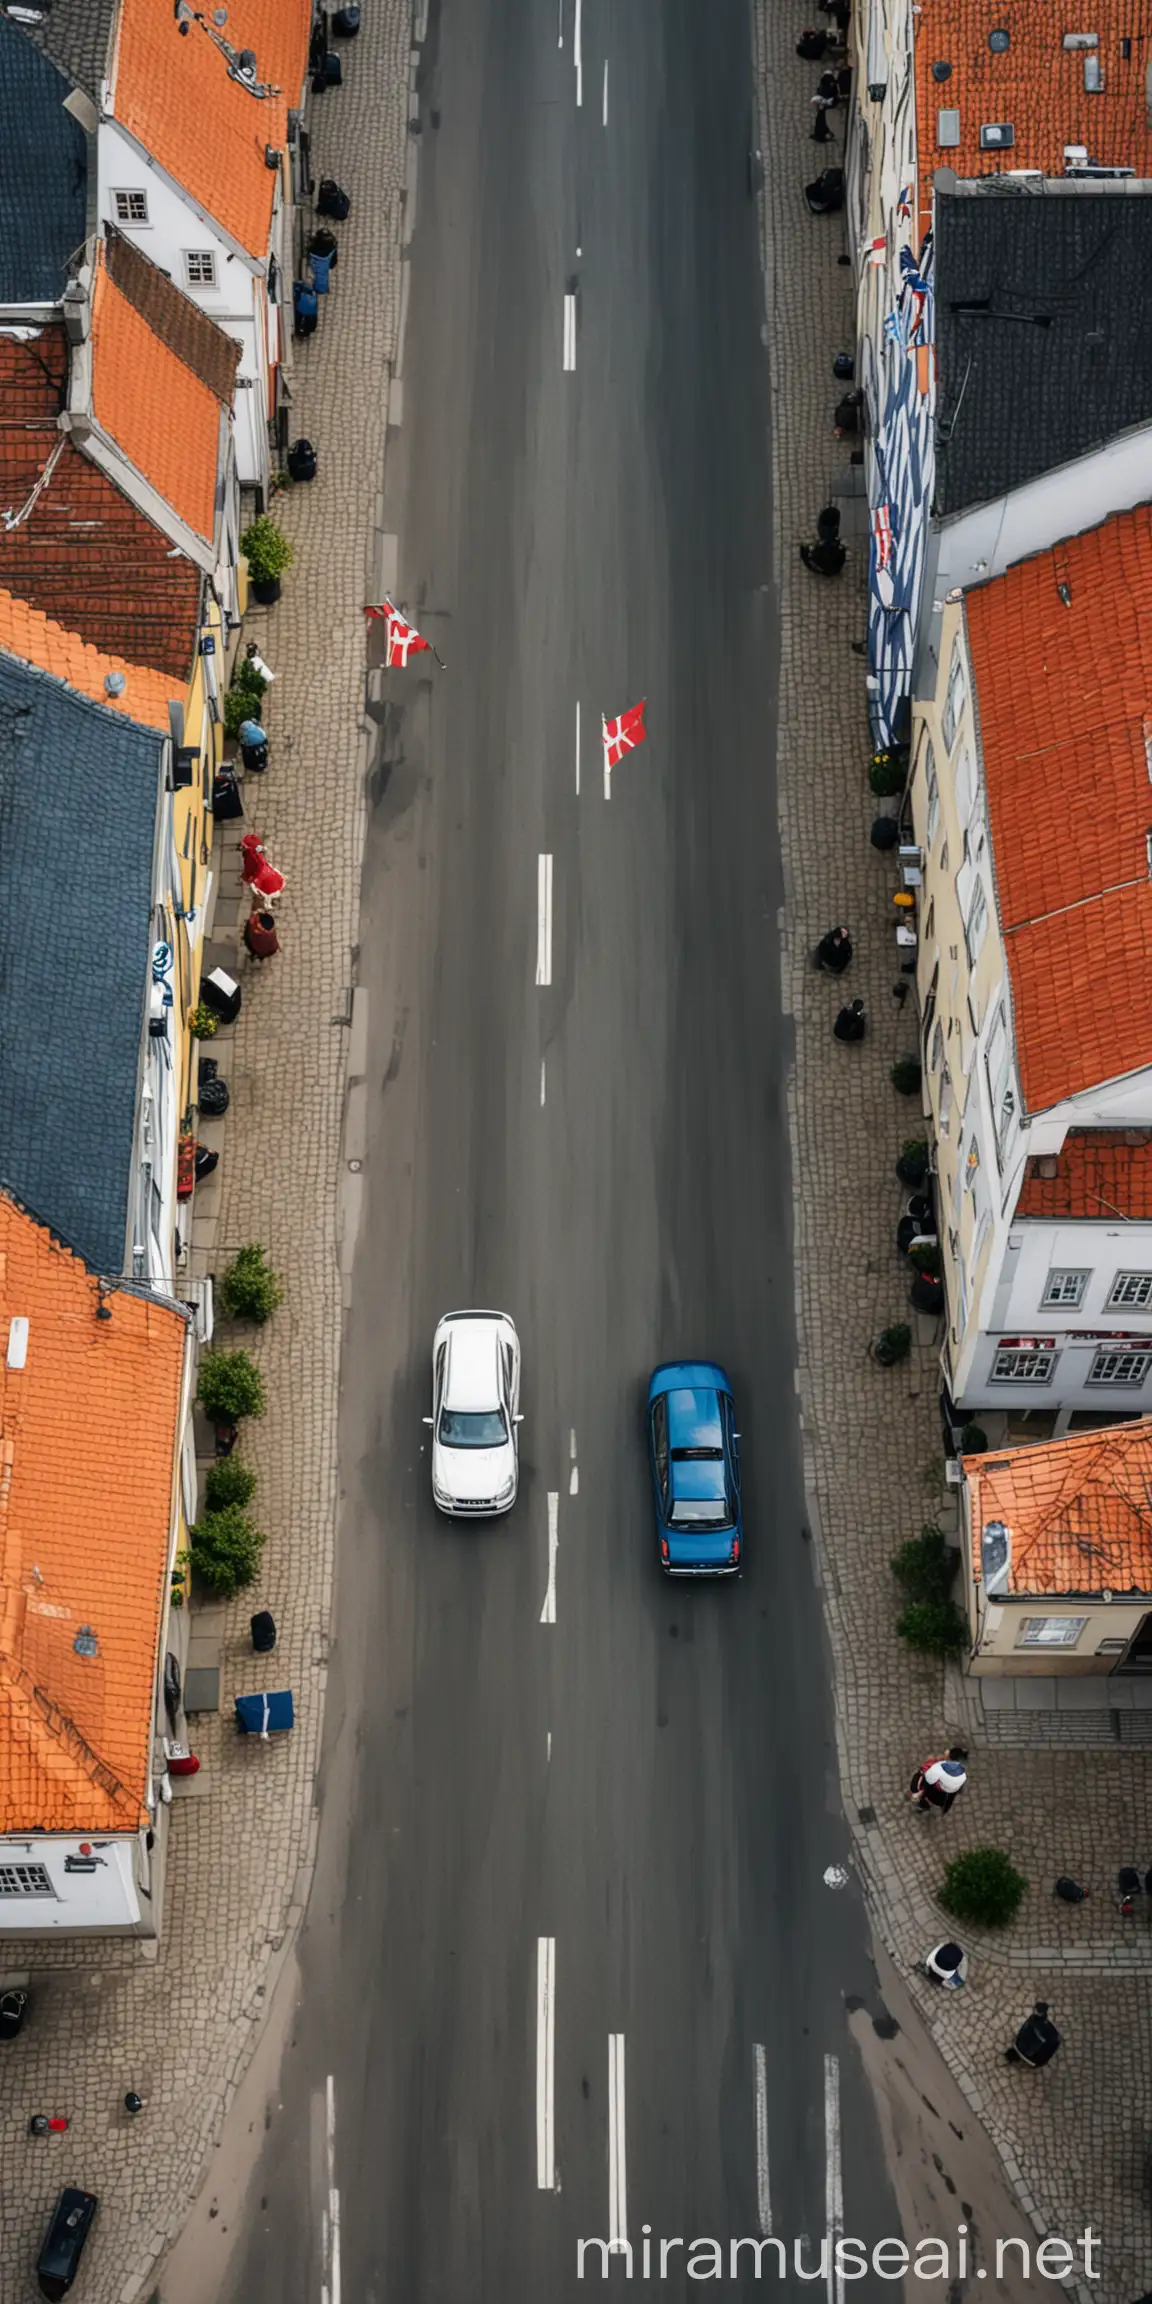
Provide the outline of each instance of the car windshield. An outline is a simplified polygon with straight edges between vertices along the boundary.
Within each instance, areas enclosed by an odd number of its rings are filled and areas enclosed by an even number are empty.
[[[731,1524],[732,1518],[728,1503],[723,1499],[677,1499],[672,1505],[671,1520],[677,1526],[703,1524],[721,1527]]]
[[[488,1448],[501,1445],[507,1437],[503,1415],[500,1410],[473,1412],[452,1411],[446,1408],[441,1413],[439,1435],[441,1444],[449,1447],[472,1448]]]

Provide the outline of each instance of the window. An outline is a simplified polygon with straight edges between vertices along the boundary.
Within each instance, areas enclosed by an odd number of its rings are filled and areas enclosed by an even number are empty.
[[[1134,1271],[1123,1271],[1116,1274],[1108,1300],[1108,1308],[1123,1307],[1134,1309],[1148,1309],[1152,1303],[1152,1272]]]
[[[974,966],[986,934],[988,919],[988,904],[985,886],[982,879],[976,879],[965,927],[965,938],[969,967]]]
[[[1152,1365],[1152,1350],[1100,1350],[1095,1355],[1086,1381],[1091,1384],[1136,1388],[1143,1386]]]
[[[929,1063],[929,1067],[932,1072],[937,1072],[943,1067],[945,1058],[945,1043],[942,1023],[937,1018],[931,1041]]]
[[[1075,1646],[1088,1621],[1086,1616],[1027,1616],[1022,1619],[1015,1646],[1022,1648],[1070,1648]]]
[[[1080,1308],[1089,1276],[1089,1271],[1053,1268],[1049,1272],[1041,1300],[1043,1307]]]
[[[52,1896],[54,1892],[47,1868],[37,1863],[0,1863],[0,1896]]]
[[[976,807],[978,789],[975,769],[970,751],[966,745],[961,752],[956,771],[955,784],[957,811],[961,824],[965,829],[965,852],[968,848],[967,831],[971,824]]]
[[[925,779],[926,805],[925,848],[929,852],[933,846],[939,822],[939,788],[933,744],[929,740],[925,755]]]
[[[188,286],[214,287],[216,283],[216,267],[214,251],[209,250],[184,251],[185,276]]]
[[[990,1380],[994,1382],[1045,1385],[1051,1380],[1057,1356],[1053,1348],[1035,1348],[1001,1347],[995,1353]]]
[[[1002,1006],[998,1011],[989,1032],[985,1058],[985,1072],[995,1132],[997,1155],[1002,1165],[1006,1140],[1010,1129],[1015,1100],[1011,1084],[1011,1054],[1007,1032],[1005,1011]]]
[[[967,699],[966,682],[959,638],[953,644],[945,704],[941,724],[944,741],[949,751],[953,749],[958,725],[963,713]]]
[[[145,192],[137,190],[114,190],[112,196],[115,212],[115,222],[120,225],[146,226],[149,222],[147,196]]]
[[[970,1194],[974,1189],[981,1165],[978,1139],[974,1136],[969,1140],[964,1169],[964,1191]]]

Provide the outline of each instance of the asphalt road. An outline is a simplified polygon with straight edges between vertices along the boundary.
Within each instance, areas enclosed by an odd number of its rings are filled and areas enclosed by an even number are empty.
[[[755,208],[746,183],[752,76],[747,0],[582,0],[580,106],[572,0],[434,0],[419,82],[423,125],[401,432],[389,469],[401,597],[441,654],[389,676],[366,864],[359,977],[369,996],[372,1134],[344,1379],[344,1504],[318,1875],[302,1949],[300,2004],[230,2293],[250,2304],[334,2294],[331,2189],[337,2190],[343,2304],[563,2304],[581,2294],[576,2244],[623,2223],[641,2279],[643,2239],[711,2236],[723,2245],[763,2230],[817,2247],[830,2222],[871,2242],[900,2228],[845,2000],[878,2004],[860,1896],[824,1877],[850,1860],[835,1780],[827,1661],[799,1472],[791,1298],[787,1023],[780,1017],[768,390]],[[651,1366],[672,1355],[719,1356],[734,1375],[744,1441],[748,1574],[732,1587],[669,1587],[658,1574],[640,1402]],[[511,1311],[525,1351],[522,1494],[507,1523],[455,1529],[432,1510],[425,1441],[431,1333],[441,1311],[470,1303]],[[598,719],[647,698],[649,740],[604,783]],[[554,2066],[539,2074],[539,1940],[553,1944]],[[550,1493],[559,1498],[555,1624],[544,1624]],[[540,985],[539,857],[552,857],[553,918]],[[694,2296],[682,2249],[671,2253],[663,2293]],[[575,296],[575,368],[564,369],[566,294]],[[771,2288],[745,2258],[731,2295]]]

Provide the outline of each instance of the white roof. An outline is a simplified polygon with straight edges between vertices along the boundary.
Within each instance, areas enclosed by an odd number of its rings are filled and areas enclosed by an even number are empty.
[[[498,1405],[500,1396],[497,1357],[497,1343],[500,1323],[496,1317],[466,1317],[450,1322],[448,1365],[445,1405],[458,1410],[491,1410]]]

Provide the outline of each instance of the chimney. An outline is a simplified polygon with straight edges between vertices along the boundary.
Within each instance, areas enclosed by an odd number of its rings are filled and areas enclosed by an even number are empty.
[[[68,281],[63,294],[62,303],[67,339],[70,346],[77,346],[88,340],[90,317],[86,291],[79,277],[73,276]]]

